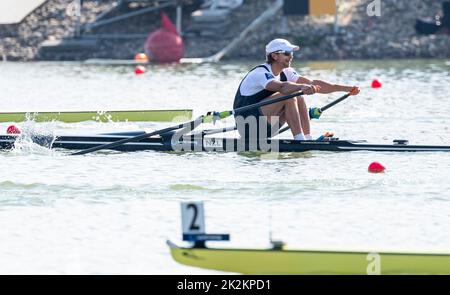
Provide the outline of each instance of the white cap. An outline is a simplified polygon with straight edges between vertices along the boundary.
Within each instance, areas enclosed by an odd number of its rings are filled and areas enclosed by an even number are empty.
[[[266,45],[266,54],[269,54],[278,51],[290,51],[290,52],[299,50],[299,46],[291,44],[290,42],[284,39],[275,39],[271,41]]]

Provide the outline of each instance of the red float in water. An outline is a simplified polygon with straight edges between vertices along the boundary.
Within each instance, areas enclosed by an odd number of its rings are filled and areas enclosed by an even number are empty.
[[[382,87],[382,83],[376,79],[372,81],[372,83],[371,87],[375,89],[380,88]]]
[[[14,125],[10,125],[7,129],[7,134],[20,134],[21,132],[19,128]]]
[[[184,46],[182,38],[179,35],[174,25],[167,16],[167,15],[162,12],[161,15],[161,19],[162,27],[151,33],[150,33],[147,39],[145,46],[145,51],[148,57],[153,61],[157,63],[165,63],[178,62],[184,55]]]
[[[374,173],[379,173],[384,172],[386,168],[381,164],[378,162],[373,162],[369,165],[368,170],[369,172]]]
[[[142,74],[146,72],[146,70],[144,66],[136,66],[134,71],[136,75],[138,75]]]

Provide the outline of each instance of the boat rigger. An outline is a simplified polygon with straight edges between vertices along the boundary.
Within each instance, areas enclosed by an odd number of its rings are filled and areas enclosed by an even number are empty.
[[[99,122],[120,122],[124,121],[137,122],[147,121],[158,122],[169,122],[174,121],[178,122],[192,119],[193,110],[187,109],[174,109],[172,110],[133,110],[111,111],[85,111],[39,112],[4,112],[0,113],[0,122],[23,122],[29,120],[37,122],[58,121],[69,123],[73,123],[92,120]]]

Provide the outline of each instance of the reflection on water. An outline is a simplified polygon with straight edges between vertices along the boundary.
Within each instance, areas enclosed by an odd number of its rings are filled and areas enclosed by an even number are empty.
[[[251,159],[262,160],[284,160],[289,159],[308,158],[312,158],[314,157],[314,153],[310,151],[302,152],[273,152],[251,151],[247,151],[245,152],[239,152],[238,155]]]

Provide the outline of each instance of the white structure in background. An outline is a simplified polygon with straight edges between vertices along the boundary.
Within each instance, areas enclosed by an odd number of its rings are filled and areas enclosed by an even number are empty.
[[[255,19],[237,36],[230,42],[221,50],[212,56],[200,58],[182,58],[179,62],[186,63],[196,63],[213,62],[217,62],[221,60],[224,56],[228,54],[240,45],[244,39],[252,32],[268,21],[282,9],[283,5],[283,0],[274,0],[273,5],[265,11]]]
[[[72,17],[76,17],[77,19],[75,30],[75,37],[80,37],[81,33],[81,17],[82,1],[80,0],[73,0],[72,2],[67,5],[66,12],[67,15]]]
[[[47,0],[0,0],[0,24],[9,24],[20,23],[24,18],[38,7],[43,4]]]
[[[231,12],[239,7],[243,4],[243,0],[210,0],[205,2],[201,5],[201,9],[193,12],[191,16],[192,18],[192,24],[188,30],[192,33],[197,33],[203,36],[210,36],[212,37],[219,36],[225,32],[227,28],[231,23],[230,16]]]
[[[243,0],[206,0],[208,1],[204,1],[204,2],[201,6],[202,9],[208,8],[209,9],[227,9],[232,10],[237,8],[243,4]]]

